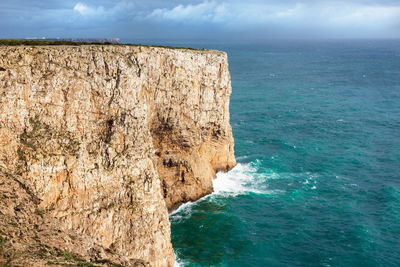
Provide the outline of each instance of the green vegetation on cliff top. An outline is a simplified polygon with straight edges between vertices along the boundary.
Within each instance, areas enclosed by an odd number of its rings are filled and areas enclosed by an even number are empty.
[[[124,46],[147,47],[151,47],[171,49],[188,50],[213,53],[220,53],[221,51],[205,49],[205,48],[201,49],[193,48],[181,47],[177,47],[157,45],[130,44],[120,44],[105,42],[92,43],[86,42],[62,41],[35,40],[22,40],[10,39],[6,40],[2,39],[4,40],[0,40],[0,46],[67,46],[65,45],[72,46],[95,45],[101,45],[120,46]]]

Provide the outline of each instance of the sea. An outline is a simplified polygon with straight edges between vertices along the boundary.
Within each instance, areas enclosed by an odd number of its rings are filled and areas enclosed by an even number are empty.
[[[176,256],[176,266],[400,266],[400,40],[368,40],[269,40],[253,42],[163,42],[167,45],[217,49],[227,52],[232,83],[230,110],[235,146],[237,166],[228,173],[218,173],[214,183],[214,193],[195,202],[185,204],[170,215],[172,230],[172,241]]]

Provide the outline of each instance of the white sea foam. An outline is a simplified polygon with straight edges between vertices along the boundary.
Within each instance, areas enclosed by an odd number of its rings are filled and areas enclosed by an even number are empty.
[[[213,180],[214,194],[217,195],[229,196],[233,196],[250,193],[263,194],[268,194],[277,193],[267,189],[268,185],[267,180],[280,178],[279,175],[271,171],[265,170],[262,172],[258,172],[258,165],[260,165],[259,161],[251,163],[245,164],[238,163],[230,172],[224,173],[218,173],[217,178]]]
[[[210,195],[208,195],[194,202],[188,202],[182,205],[176,210],[169,214],[171,220],[189,219],[187,218],[190,217],[192,208],[201,201],[216,196],[235,196],[250,193],[262,194],[275,193],[267,189],[267,180],[272,179],[278,179],[279,175],[273,172],[264,171],[262,174],[257,171],[259,163],[261,162],[255,161],[256,162],[245,164],[238,163],[231,171],[224,173],[223,172],[217,173],[217,177],[213,181],[214,192]]]
[[[192,213],[192,208],[198,204],[201,201],[209,197],[211,195],[208,195],[194,202],[189,201],[179,206],[179,208],[175,210],[170,213],[169,214],[170,221],[178,221],[182,219],[187,219],[191,217]]]
[[[191,207],[194,203],[190,201],[188,202],[187,202],[179,206],[178,209],[177,209],[173,211],[168,215],[172,216],[170,215],[175,215],[179,213],[186,212],[190,212]]]
[[[224,173],[218,173],[217,178],[213,180],[214,194],[223,195],[236,195],[245,193],[250,192],[259,193],[258,189],[252,187],[252,183],[254,182],[254,177],[253,175],[257,170],[249,164],[242,164],[238,163],[230,172]]]
[[[252,163],[244,164],[239,163],[230,171],[225,173],[221,172],[217,173],[217,177],[213,181],[214,192],[210,195],[208,195],[194,202],[188,202],[182,205],[176,210],[168,214],[176,218],[182,215],[190,214],[192,208],[196,203],[213,195],[233,195],[245,194],[250,192],[255,193],[266,193],[267,184],[266,179],[275,179],[279,178],[278,174],[271,172],[257,173],[257,166],[261,162],[256,161]]]
[[[187,263],[181,259],[175,254],[175,260],[174,267],[185,267],[183,266],[187,265]]]

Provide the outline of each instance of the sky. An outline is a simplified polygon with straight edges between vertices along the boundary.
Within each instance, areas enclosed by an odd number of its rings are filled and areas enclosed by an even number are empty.
[[[53,37],[99,38],[144,39],[220,39],[224,40],[237,39],[260,40],[276,38],[400,38],[400,0],[260,0],[148,0],[144,1],[134,0],[81,0],[77,1],[41,0],[0,0],[0,38]]]

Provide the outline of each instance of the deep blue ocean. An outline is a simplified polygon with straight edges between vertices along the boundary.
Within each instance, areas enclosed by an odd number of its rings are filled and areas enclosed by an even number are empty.
[[[238,165],[230,173],[219,174],[214,182],[215,193],[194,203],[186,204],[170,215],[172,227],[172,241],[179,266],[400,266],[400,41],[350,40],[301,41],[282,40],[251,44],[183,44],[183,46],[214,48],[228,52],[233,91],[231,97],[230,111]]]

